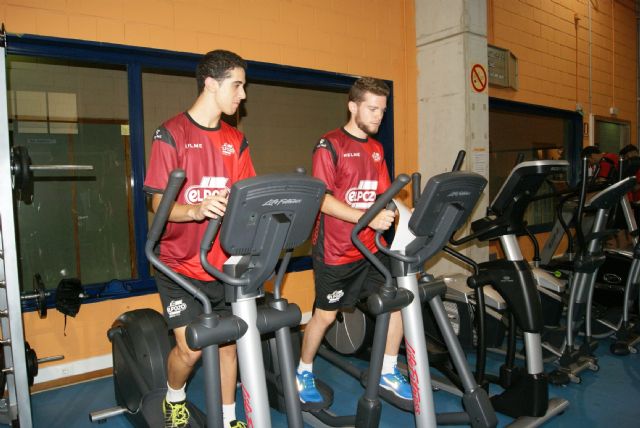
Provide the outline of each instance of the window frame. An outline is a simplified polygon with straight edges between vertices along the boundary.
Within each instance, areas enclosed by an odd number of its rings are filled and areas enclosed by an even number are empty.
[[[155,282],[150,272],[144,248],[148,228],[146,197],[142,189],[145,171],[144,138],[144,122],[142,100],[142,72],[150,69],[192,73],[202,55],[158,49],[33,35],[6,34],[6,54],[78,61],[88,63],[123,66],[127,69],[130,136],[131,166],[135,248],[136,254],[138,278],[112,280],[106,283],[85,285],[86,303],[148,294],[156,292]],[[358,76],[339,73],[248,60],[247,80],[261,83],[291,85],[308,88],[347,92]],[[393,82],[385,79],[391,90],[387,110],[376,139],[381,142],[385,150],[387,166],[392,177],[394,176],[394,133]],[[311,269],[311,261],[309,256],[292,259],[287,272]],[[22,302],[24,312],[37,310],[34,300],[26,300]],[[55,289],[47,299],[47,307],[55,307]]]

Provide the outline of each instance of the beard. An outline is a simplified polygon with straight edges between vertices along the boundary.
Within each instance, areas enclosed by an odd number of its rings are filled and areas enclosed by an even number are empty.
[[[379,126],[372,125],[363,123],[360,119],[356,117],[355,122],[358,128],[368,135],[370,136],[374,136],[378,132]]]

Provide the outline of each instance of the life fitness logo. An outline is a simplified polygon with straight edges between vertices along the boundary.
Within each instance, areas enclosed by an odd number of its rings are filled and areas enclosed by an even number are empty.
[[[198,185],[189,186],[186,190],[185,195],[186,202],[189,204],[196,204],[200,203],[208,196],[217,194],[222,190],[227,189],[228,178],[224,177],[209,177],[205,176]]]
[[[361,209],[368,209],[374,202],[376,198],[376,192],[378,183],[377,180],[361,180],[358,185],[359,186],[348,189],[345,195],[345,200],[347,204],[354,208]]]

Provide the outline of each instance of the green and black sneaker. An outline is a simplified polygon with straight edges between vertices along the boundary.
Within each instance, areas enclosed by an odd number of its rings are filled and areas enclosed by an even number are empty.
[[[232,428],[247,428],[247,424],[245,422],[237,420],[233,420],[232,422],[231,420],[229,427]]]
[[[162,404],[164,417],[164,428],[190,428],[189,419],[190,415],[186,405],[186,401],[176,402],[177,403],[168,402],[165,397]]]

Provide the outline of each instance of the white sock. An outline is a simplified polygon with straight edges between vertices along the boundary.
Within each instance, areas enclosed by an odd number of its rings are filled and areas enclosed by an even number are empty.
[[[299,365],[297,369],[297,373],[301,375],[304,371],[313,372],[313,362],[308,364],[303,362],[304,361],[300,360]]]
[[[393,356],[385,354],[384,356],[382,370],[381,375],[393,373],[395,368],[397,364],[397,360],[398,356],[397,355]]]
[[[223,404],[222,409],[223,407],[223,423],[225,427],[229,427],[231,422],[235,420],[236,420],[235,406],[235,402],[231,404]]]
[[[166,398],[167,402],[171,402],[174,403],[184,401],[186,400],[186,393],[185,391],[186,383],[179,389],[173,389],[167,382],[167,391]]]

